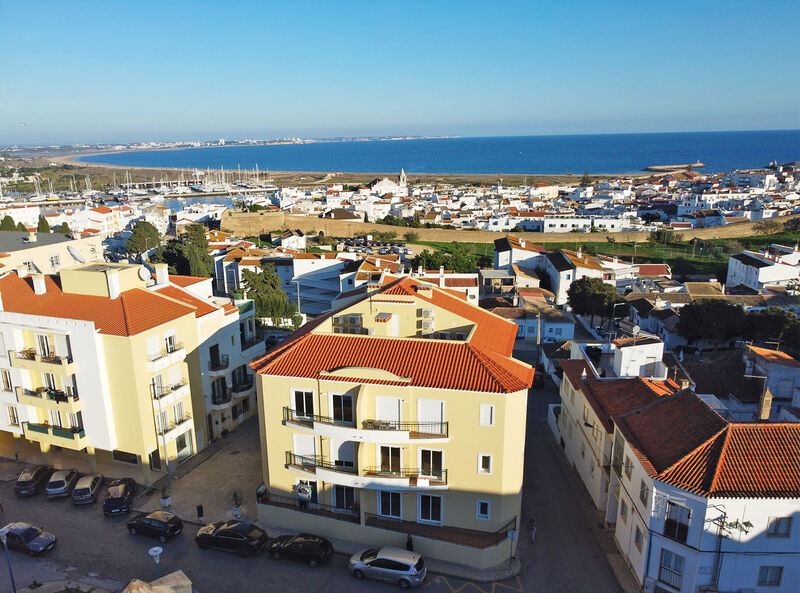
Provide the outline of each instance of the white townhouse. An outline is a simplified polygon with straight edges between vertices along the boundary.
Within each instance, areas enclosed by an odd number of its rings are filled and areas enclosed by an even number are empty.
[[[730,289],[742,284],[756,290],[760,290],[768,285],[785,285],[796,282],[800,277],[800,266],[782,263],[767,255],[749,251],[745,251],[732,255],[729,259],[726,284]]]

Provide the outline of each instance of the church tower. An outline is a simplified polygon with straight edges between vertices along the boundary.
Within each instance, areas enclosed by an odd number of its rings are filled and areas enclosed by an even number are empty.
[[[407,177],[403,167],[401,170],[399,178],[399,185],[404,188],[407,186]]]

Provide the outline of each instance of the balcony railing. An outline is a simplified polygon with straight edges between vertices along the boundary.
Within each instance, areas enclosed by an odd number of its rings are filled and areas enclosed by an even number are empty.
[[[51,434],[63,438],[73,440],[85,437],[85,432],[83,428],[78,427],[70,428],[66,428],[54,426],[50,426],[45,424],[27,423],[27,427],[29,431],[36,432],[43,434]]]
[[[222,405],[226,404],[230,402],[232,398],[232,393],[230,388],[226,386],[226,387],[216,390],[218,391],[213,392],[211,397],[212,405]]]
[[[229,365],[229,356],[226,354],[222,354],[217,360],[213,359],[209,361],[209,371],[218,371],[227,369]]]
[[[301,424],[305,424],[310,426],[315,422],[352,427],[355,426],[355,421],[350,421],[338,420],[331,417],[312,414],[299,413],[295,410],[288,407],[283,407],[283,422],[293,422]]]
[[[254,382],[253,375],[248,374],[244,381],[234,381],[231,390],[235,393],[240,393],[248,390],[253,387]]]
[[[152,362],[169,355],[173,353],[183,349],[184,347],[182,343],[175,342],[169,348],[165,348],[158,352],[148,354],[148,360]]]
[[[15,352],[16,359],[34,361],[39,361],[47,363],[59,365],[72,362],[72,357],[66,356],[59,356],[52,353],[45,355],[41,355],[33,348],[30,348]]]
[[[16,358],[25,360],[29,360],[33,361],[36,360],[37,353],[35,349],[24,349],[16,352]]]
[[[369,419],[362,422],[362,428],[366,430],[407,431],[409,431],[411,438],[448,437],[449,429],[449,422],[429,422],[425,421],[421,422],[411,421],[390,421]]]
[[[447,485],[447,469],[405,468],[389,469],[376,466],[369,466],[364,468],[364,475],[386,478],[408,478],[411,486],[417,485],[419,478],[428,479],[431,485]]]
[[[262,504],[266,504],[330,518],[355,523],[360,523],[360,513],[358,508],[342,508],[330,505],[308,501],[304,505],[295,497],[271,494],[267,492],[258,498],[258,502]]]
[[[357,474],[357,468],[329,462],[331,460],[326,460],[321,456],[307,456],[297,455],[287,450],[286,455],[286,466],[293,466],[298,467],[312,471],[317,468],[321,468],[346,473]]]
[[[497,545],[508,538],[508,532],[516,529],[516,517],[494,532],[487,532],[448,526],[430,525],[387,517],[366,512],[366,525],[382,529],[404,533],[415,536],[438,540],[474,548],[482,549]]]
[[[265,343],[265,340],[256,336],[252,336],[248,338],[242,339],[241,344],[241,350],[243,351],[247,350],[256,345],[260,343]]]
[[[190,414],[186,414],[178,420],[169,422],[166,426],[157,426],[157,435],[164,435],[192,419]]]
[[[151,391],[154,399],[160,399],[167,396],[183,387],[187,385],[187,381],[183,379],[178,382],[174,384],[170,385],[159,385],[151,384]]]
[[[681,589],[682,579],[682,574],[670,568],[661,565],[659,572],[659,581],[677,589]]]
[[[31,390],[26,388],[18,387],[17,390],[19,395],[31,397],[45,398],[58,403],[65,403],[79,400],[78,394],[76,389],[68,387],[66,391],[46,388],[40,388],[36,390]]]

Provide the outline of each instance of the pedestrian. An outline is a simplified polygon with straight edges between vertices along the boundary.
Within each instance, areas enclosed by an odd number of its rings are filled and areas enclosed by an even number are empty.
[[[406,550],[408,551],[412,551],[413,553],[413,540],[411,534],[407,534],[406,545]]]
[[[529,535],[531,543],[533,543],[535,539],[536,533],[536,525],[535,521],[532,517],[529,521]]]

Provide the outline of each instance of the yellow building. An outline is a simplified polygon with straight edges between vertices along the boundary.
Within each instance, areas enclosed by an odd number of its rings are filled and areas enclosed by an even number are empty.
[[[527,396],[534,369],[511,358],[516,332],[516,325],[465,302],[463,295],[409,278],[388,280],[383,286],[337,311],[313,320],[251,366],[257,373],[264,485],[257,514],[262,522],[372,545],[404,545],[408,533],[413,536],[415,549],[425,555],[486,568],[507,560],[515,545],[513,537],[520,517]]]
[[[197,284],[192,278],[167,276],[166,266],[159,266],[155,279],[142,265],[98,263],[62,269],[59,276],[29,275],[24,267],[0,277],[0,403],[5,407],[0,417],[0,445],[10,446],[21,460],[52,463],[57,450],[59,464],[120,475],[130,475],[149,485],[166,469],[165,460],[173,464],[190,456],[207,441],[196,437],[196,426],[206,427],[205,394],[201,384],[206,374],[200,364],[203,352],[220,329],[234,325],[240,309],[230,304],[226,307],[190,294],[183,285]]]

